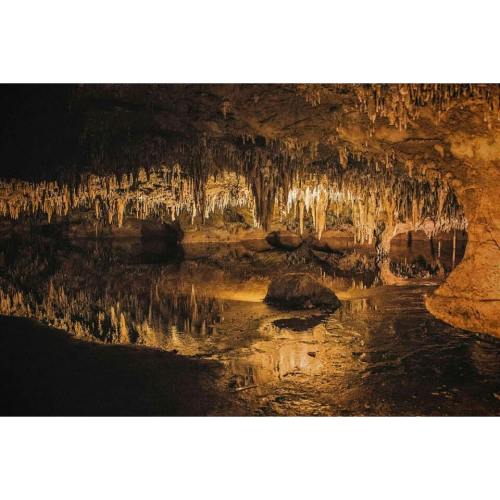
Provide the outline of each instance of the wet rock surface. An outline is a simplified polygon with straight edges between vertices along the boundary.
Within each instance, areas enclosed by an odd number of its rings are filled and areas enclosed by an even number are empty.
[[[266,236],[266,241],[271,245],[276,248],[288,250],[293,250],[297,249],[301,245],[303,241],[301,237],[297,234],[289,231],[275,231]]]
[[[284,308],[297,309],[308,309],[317,307],[325,309],[334,310],[341,306],[340,302],[333,291],[323,285],[317,280],[305,273],[290,273],[273,279],[269,287],[265,300],[269,304]]]
[[[432,317],[425,309],[421,295],[430,287],[407,287],[379,287],[369,297],[346,301],[335,313],[323,317],[320,324],[298,331],[294,326],[298,319],[263,320],[261,328],[262,336],[238,359],[227,360],[228,371],[242,376],[241,385],[248,389],[239,393],[232,405],[233,415],[369,415],[373,416],[464,415],[500,415],[499,393],[500,381],[500,345],[498,340],[458,330]]]

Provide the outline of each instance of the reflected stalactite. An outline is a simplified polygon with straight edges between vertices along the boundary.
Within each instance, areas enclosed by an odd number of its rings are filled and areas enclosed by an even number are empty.
[[[37,289],[25,291],[2,280],[0,288],[0,314],[33,318],[55,327],[74,333],[78,337],[109,343],[133,343],[169,349],[173,340],[171,332],[180,330],[193,335],[206,335],[207,331],[223,320],[224,302],[199,292],[192,286],[189,294],[182,285],[172,288],[165,280],[165,276],[151,278],[152,285],[147,292],[142,286],[132,284],[124,289],[122,281],[109,283],[104,289],[90,286],[78,288],[78,280],[72,280],[62,272],[58,272],[46,283],[40,283]]]

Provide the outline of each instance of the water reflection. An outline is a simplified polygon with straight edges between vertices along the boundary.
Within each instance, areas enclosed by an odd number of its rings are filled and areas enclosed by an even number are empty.
[[[262,387],[267,384],[279,381],[287,377],[301,375],[313,376],[322,373],[323,369],[322,354],[322,345],[325,341],[326,333],[325,327],[321,324],[299,331],[276,326],[276,321],[267,326],[267,335],[272,335],[273,339],[269,340],[258,341],[252,344],[251,353],[228,361],[227,365],[231,375],[230,386],[235,389]],[[289,321],[296,321],[301,319],[293,318]]]
[[[206,357],[220,362],[226,370],[217,383],[232,396],[229,405],[219,410],[223,414],[500,414],[500,356],[500,342],[461,331],[434,319],[424,308],[423,296],[433,289],[421,282],[395,287],[383,286],[376,269],[352,273],[342,269],[318,268],[317,260],[305,263],[303,269],[313,273],[334,289],[342,300],[342,307],[333,313],[278,311],[262,303],[270,274],[289,270],[286,254],[272,251],[249,253],[220,248],[223,258],[218,260],[213,255],[153,264],[122,260],[114,247],[34,238],[29,245],[15,240],[1,243],[0,309],[3,314],[31,316],[95,342],[131,343],[175,351],[180,355]],[[419,254],[396,254],[392,261],[415,267]],[[371,266],[370,260],[356,256],[350,260]],[[409,269],[416,275],[430,263]],[[126,245],[118,253],[127,252]]]
[[[402,276],[414,277],[427,271],[432,275],[439,272],[448,273],[461,261],[464,255],[467,242],[467,238],[465,233],[460,232],[453,236],[453,234],[445,235],[445,238],[415,239],[411,238],[411,233],[408,233],[392,240],[390,250],[391,262],[395,272],[399,266],[402,272]]]
[[[425,309],[421,297],[430,289],[416,286],[395,289],[381,288],[372,297],[345,301],[339,310],[328,316],[311,316],[310,320],[318,324],[302,329],[308,319],[301,317],[273,318],[262,321],[260,328],[263,337],[244,350],[224,356],[228,372],[228,387],[238,393],[238,398],[245,401],[245,411],[260,414],[341,414],[385,415],[456,414],[462,415],[500,414],[500,341],[457,330],[435,319]]]
[[[286,329],[301,332],[309,330],[315,327],[325,320],[327,316],[323,314],[321,315],[315,315],[303,317],[299,317],[280,319],[274,321],[273,325],[280,329]]]

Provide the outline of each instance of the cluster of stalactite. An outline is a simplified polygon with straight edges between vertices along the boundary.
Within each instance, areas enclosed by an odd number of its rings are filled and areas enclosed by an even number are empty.
[[[367,116],[373,127],[377,118],[387,118],[390,124],[404,130],[410,122],[419,118],[424,108],[429,108],[436,123],[439,123],[446,113],[454,107],[466,107],[471,106],[478,107],[489,129],[500,120],[500,85],[496,84],[374,84],[340,85],[300,84],[296,89],[298,94],[314,107],[330,96],[334,98],[354,91],[356,98],[353,104],[355,108]]]
[[[317,161],[317,145],[305,145],[292,141],[280,140],[269,144],[270,153],[257,149],[250,150],[245,162],[240,162],[238,171],[245,177],[252,190],[256,223],[268,229],[276,209],[285,217],[292,213],[299,219],[299,233],[304,233],[304,218],[310,217],[319,239],[327,226],[328,214],[334,214],[337,218],[348,209],[356,232],[356,241],[372,242],[377,224],[382,221],[394,225],[400,222],[410,222],[414,229],[424,229],[430,236],[442,231],[466,229],[467,224],[462,207],[448,181],[442,178],[435,169],[421,165],[417,171],[411,161],[398,162],[394,154],[387,154],[382,158],[367,156],[364,152],[353,151],[344,145],[337,146],[337,154],[326,161]]]
[[[94,211],[96,222],[122,227],[125,215],[131,215],[139,219],[156,218],[163,220],[175,220],[183,210],[194,216],[201,210],[205,217],[215,210],[221,210],[228,206],[251,205],[250,193],[244,181],[232,172],[214,179],[207,179],[204,189],[202,211],[195,195],[195,184],[192,177],[183,174],[179,165],[175,164],[171,168],[164,166],[152,170],[141,169],[136,173],[102,176],[93,175],[83,176],[74,185],[53,181],[43,181],[38,183],[16,180],[0,181],[0,214],[11,219],[17,219],[22,215],[46,214],[49,223],[54,216],[67,216],[71,209],[90,209]]]
[[[91,209],[95,211],[96,220],[108,224],[122,225],[125,214],[142,219],[155,217],[167,221],[176,219],[183,210],[194,218],[199,213],[206,218],[213,210],[220,210],[228,206],[245,206],[254,210],[256,226],[269,227],[278,191],[286,190],[290,186],[293,173],[313,161],[317,152],[315,148],[307,144],[301,145],[294,141],[269,141],[259,138],[261,145],[255,145],[256,137],[242,137],[239,144],[215,141],[209,142],[203,137],[197,141],[176,144],[168,149],[165,144],[158,144],[159,150],[154,153],[154,159],[171,160],[159,167],[141,168],[136,171],[105,175],[80,175],[69,180],[32,182],[17,180],[0,180],[0,215],[16,219],[23,215],[45,214],[50,222],[54,215],[65,216],[72,209]]]
[[[323,86],[319,84],[297,84],[297,93],[303,97],[307,103],[311,104],[313,106],[318,106],[321,102],[322,93],[324,92]]]
[[[369,85],[356,85],[354,88],[357,96],[359,109],[368,116],[373,125],[379,116],[387,118],[390,124],[396,126],[400,129],[406,129],[409,122],[418,118],[425,107],[431,108],[437,124],[452,107],[480,106],[485,121],[489,128],[500,119],[500,85],[464,84],[397,84],[393,85],[371,84]]]
[[[261,137],[243,136],[240,144],[214,143],[206,145],[212,160],[211,166],[207,167],[211,174],[217,176],[217,171],[235,171],[239,179],[245,179],[245,189],[249,190],[252,196],[250,200],[245,200],[246,205],[253,209],[255,226],[269,229],[276,205],[285,200],[294,178],[306,171],[317,158],[317,144],[301,143],[292,139],[285,139],[267,140]]]
[[[393,155],[386,154],[384,158],[371,158],[362,152],[351,151],[345,144],[337,145],[336,156],[331,148],[329,160],[318,161],[318,144],[300,144],[296,139],[270,140],[244,136],[237,144],[203,138],[194,143],[176,145],[171,157],[183,162],[119,175],[85,175],[72,182],[30,182],[13,180],[0,182],[0,215],[16,219],[21,215],[45,214],[50,222],[54,215],[65,216],[72,209],[93,209],[97,223],[122,225],[126,214],[140,219],[155,218],[166,221],[177,219],[182,211],[194,217],[198,214],[207,219],[211,212],[229,207],[250,207],[253,211],[255,225],[269,229],[275,212],[287,215],[292,212],[298,217],[300,234],[304,232],[304,219],[310,216],[319,239],[326,227],[329,214],[339,215],[348,208],[356,233],[356,240],[372,242],[378,222],[393,224],[410,221],[415,229],[428,219],[433,221],[432,232],[466,228],[467,223],[454,192],[435,170],[420,166],[417,173],[411,161],[399,163]]]
[[[454,229],[464,229],[468,226],[462,208],[454,192],[447,183],[438,178],[430,179],[408,175],[402,171],[397,174],[387,169],[381,169],[367,162],[353,162],[348,169],[332,168],[327,173],[314,175],[297,180],[288,192],[287,202],[284,209],[285,213],[291,213],[299,218],[300,233],[304,231],[304,217],[310,216],[319,239],[326,227],[327,213],[334,213],[337,217],[349,210],[354,228],[356,241],[372,243],[377,234],[377,227],[381,222],[392,227],[402,222],[409,223],[412,229],[424,229],[429,236]],[[425,220],[433,223],[425,224]]]
[[[0,314],[34,318],[56,328],[60,328],[75,334],[79,337],[107,343],[134,343],[168,349],[175,345],[177,332],[184,332],[196,335],[205,335],[215,328],[223,320],[224,308],[223,301],[196,292],[193,286],[190,292],[182,289],[165,289],[161,277],[153,280],[149,291],[137,293],[115,291],[115,293],[88,288],[78,290],[68,284],[64,285],[61,275],[57,275],[42,286],[41,290],[25,292],[3,282],[0,287]]]

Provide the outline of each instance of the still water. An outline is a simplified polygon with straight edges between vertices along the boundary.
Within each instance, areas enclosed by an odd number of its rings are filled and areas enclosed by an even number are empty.
[[[500,343],[496,340],[477,336],[453,328],[432,317],[424,307],[422,297],[433,289],[429,286],[404,286],[400,287],[378,287],[367,297],[343,301],[341,308],[331,315],[281,315],[259,310],[262,316],[269,314],[257,327],[258,335],[244,349],[215,355],[227,365],[230,383],[236,392],[237,413],[303,415],[456,415],[498,414],[500,409]],[[245,307],[240,304],[234,304],[235,311]]]
[[[395,285],[386,285],[371,260],[363,257],[364,269],[349,273],[328,255],[293,253],[259,248],[258,243],[185,248],[166,260],[155,257],[166,255],[161,245],[142,246],[138,241],[105,242],[41,239],[37,236],[27,246],[25,238],[2,241],[2,314],[33,317],[93,342],[129,344],[165,350],[190,359],[209,360],[221,366],[213,383],[220,397],[214,399],[210,415],[500,415],[500,340],[453,328],[429,315],[423,301],[452,266],[449,240],[440,247],[439,266],[428,244],[398,245],[391,253],[390,270],[405,277]],[[335,313],[324,314],[320,311],[282,311],[262,303],[270,279],[282,272],[310,272],[334,289],[343,304]],[[455,257],[458,261],[463,254],[463,246]]]

